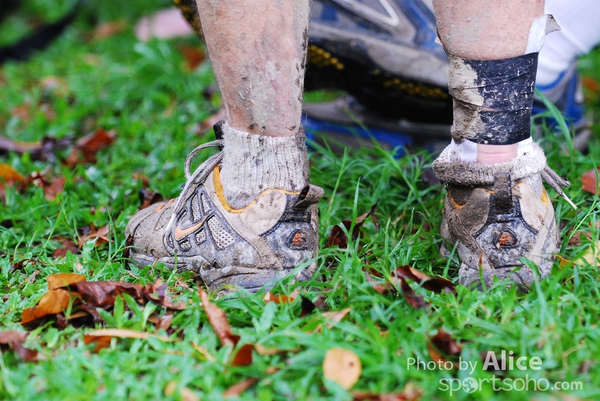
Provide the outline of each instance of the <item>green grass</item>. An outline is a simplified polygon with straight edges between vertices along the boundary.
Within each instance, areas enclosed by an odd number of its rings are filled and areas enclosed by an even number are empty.
[[[24,141],[84,135],[98,128],[117,130],[117,142],[98,155],[98,162],[70,169],[59,163],[33,161],[28,155],[9,154],[1,159],[24,175],[49,168],[53,175],[66,177],[65,191],[54,201],[45,201],[42,190],[32,186],[21,193],[9,188],[4,205],[0,209],[0,221],[12,221],[13,227],[0,227],[0,321],[3,330],[20,329],[21,310],[34,306],[46,290],[46,276],[60,272],[84,273],[88,281],[106,280],[151,283],[159,276],[190,306],[174,316],[173,325],[182,341],[169,343],[156,340],[120,340],[96,355],[82,337],[92,328],[68,328],[61,331],[49,325],[33,330],[25,345],[46,355],[46,361],[25,364],[11,350],[0,353],[0,399],[41,399],[180,399],[179,391],[166,391],[171,383],[192,390],[200,399],[220,399],[225,388],[250,377],[260,381],[242,394],[243,399],[352,399],[351,393],[323,378],[322,363],[326,351],[337,346],[354,351],[362,359],[362,376],[352,390],[394,394],[411,385],[423,392],[422,399],[450,399],[450,392],[439,390],[444,382],[471,377],[490,381],[495,375],[482,370],[482,353],[504,351],[543,361],[540,370],[510,370],[502,378],[581,382],[582,389],[538,392],[515,391],[494,393],[489,384],[473,395],[461,390],[452,396],[459,399],[560,399],[569,395],[585,399],[600,398],[600,330],[598,326],[600,288],[597,262],[557,265],[550,276],[525,295],[499,285],[482,293],[457,286],[457,294],[434,294],[413,285],[416,292],[432,305],[426,309],[412,309],[400,294],[381,295],[372,289],[363,272],[366,265],[387,277],[393,268],[407,264],[425,272],[456,280],[458,261],[439,255],[441,240],[437,231],[441,218],[443,187],[425,183],[421,176],[433,160],[422,153],[397,160],[384,150],[366,150],[338,157],[320,146],[310,154],[313,182],[326,190],[320,206],[321,245],[333,226],[366,212],[376,201],[380,230],[368,219],[361,245],[351,240],[348,249],[322,249],[318,273],[325,279],[303,295],[312,300],[322,295],[327,310],[336,311],[351,307],[353,311],[334,327],[312,332],[324,319],[316,312],[300,319],[300,299],[290,304],[264,304],[262,295],[238,294],[213,301],[226,312],[235,333],[241,336],[241,341],[294,352],[255,356],[251,367],[233,367],[228,364],[230,348],[221,346],[208,322],[191,275],[178,275],[160,266],[137,269],[121,256],[125,247],[124,228],[139,203],[137,193],[143,184],[131,174],[147,175],[151,188],[168,197],[176,197],[184,181],[183,162],[189,150],[211,138],[196,135],[197,123],[215,112],[215,105],[200,94],[214,79],[207,63],[193,73],[186,70],[178,48],[181,41],[137,43],[131,29],[101,41],[85,42],[92,21],[123,18],[131,25],[146,10],[141,0],[116,7],[114,2],[97,2],[47,51],[22,64],[6,64],[1,71],[0,134]],[[576,212],[551,191],[563,235],[561,256],[573,263],[600,239],[595,223],[600,219],[597,198],[582,191],[578,176],[598,164],[598,139],[593,139],[589,155],[562,153],[564,138],[549,136],[543,142],[551,166],[574,183],[566,192],[580,208]],[[476,371],[408,369],[409,358],[431,361],[426,343],[441,327],[462,345],[461,360],[477,363]],[[80,254],[57,259],[52,257],[60,236],[78,240],[78,227],[112,225],[111,243],[97,247],[88,242]],[[107,327],[155,331],[140,309],[133,313],[108,311]],[[585,74],[600,81],[600,54],[596,51],[581,62]],[[39,83],[48,76],[60,77],[69,89],[65,92],[44,92]],[[29,119],[16,117],[10,112],[20,105],[31,105]],[[567,245],[577,230],[591,235],[579,245]],[[55,111],[55,117],[48,121],[38,104],[46,104]],[[290,294],[295,286],[280,285],[275,291]],[[10,266],[24,259],[33,259],[14,271]],[[590,110],[600,109],[600,99],[589,101]],[[192,343],[204,347],[209,358],[194,349]],[[38,0],[32,12],[47,6]],[[197,44],[193,37],[182,42]],[[168,3],[157,2],[152,9]]]

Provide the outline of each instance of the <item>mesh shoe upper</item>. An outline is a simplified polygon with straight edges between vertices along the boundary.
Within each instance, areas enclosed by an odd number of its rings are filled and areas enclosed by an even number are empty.
[[[178,199],[161,203],[139,211],[128,224],[126,234],[132,246],[130,254],[136,264],[145,265],[160,262],[180,270],[191,270],[197,273],[209,288],[218,289],[226,285],[238,285],[251,290],[256,290],[278,278],[290,274],[293,269],[315,256],[318,247],[317,214],[317,203],[323,193],[321,188],[308,185],[299,193],[273,189],[264,190],[253,202],[241,209],[235,209],[229,206],[223,194],[220,177],[218,158],[201,167],[196,179],[191,176]],[[296,276],[301,281],[310,279],[316,266],[314,262]],[[208,167],[213,169],[204,174],[203,169]]]
[[[441,233],[455,244],[461,260],[459,281],[466,285],[480,282],[480,275],[486,285],[490,285],[495,277],[511,280],[523,288],[530,286],[536,276],[520,258],[527,258],[539,267],[538,276],[545,277],[550,274],[555,254],[559,248],[559,237],[552,204],[543,186],[542,179],[566,197],[560,187],[570,185],[547,167],[545,157],[538,145],[534,144],[533,151],[508,162],[491,164],[456,162],[449,149],[445,150],[434,163],[434,169],[441,181],[445,183],[447,192]]]

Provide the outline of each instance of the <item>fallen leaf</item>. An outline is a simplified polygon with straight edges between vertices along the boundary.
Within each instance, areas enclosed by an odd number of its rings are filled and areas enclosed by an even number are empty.
[[[365,275],[366,279],[371,283],[373,283],[372,288],[377,292],[381,294],[385,294],[392,290],[394,288],[392,284],[388,282],[384,283],[381,283],[374,279],[369,272],[366,272]]]
[[[79,253],[79,249],[78,245],[71,240],[69,239],[64,239],[64,238],[60,240],[62,247],[55,249],[54,253],[53,254],[53,258],[58,258],[65,257],[68,252],[70,252],[75,255]]]
[[[182,387],[180,391],[181,399],[183,401],[198,401],[199,397],[190,389],[186,387]]]
[[[44,192],[44,196],[46,200],[51,201],[56,199],[57,195],[63,192],[66,181],[64,177],[57,177],[53,178],[47,176],[47,172],[39,172],[39,171],[31,174],[28,179],[36,186],[42,188]]]
[[[362,368],[361,361],[355,353],[349,350],[341,348],[333,348],[328,350],[323,361],[323,373],[325,378],[333,381],[340,385],[344,389],[348,390],[357,382],[360,377]]]
[[[26,103],[16,106],[11,109],[11,115],[18,118],[22,121],[25,122],[29,122],[31,118],[32,111],[31,110],[31,103]]]
[[[184,301],[180,301],[174,304],[170,296],[167,292],[167,284],[158,279],[151,285],[145,287],[144,291],[147,297],[160,305],[165,308],[175,310],[183,310],[187,307]]]
[[[87,307],[93,307],[107,309],[113,307],[117,297],[124,293],[129,295],[143,305],[144,293],[144,286],[137,284],[121,282],[76,282],[65,287],[73,293],[78,294],[84,302]]]
[[[29,143],[17,141],[1,136],[0,137],[0,153],[4,153],[13,152],[19,154],[29,153],[32,160],[47,161],[52,161],[55,159],[54,152],[59,149],[64,149],[72,144],[72,138],[63,138],[59,139],[48,137],[44,137],[41,141],[37,142]]]
[[[230,362],[231,366],[248,366],[252,364],[253,360],[252,356],[252,352],[256,347],[252,344],[244,344],[232,355],[234,355]]]
[[[140,181],[142,184],[144,186],[142,187],[147,189],[149,186],[149,179],[146,175],[137,173],[132,173],[131,176],[133,178]]]
[[[78,242],[79,249],[82,249],[86,242],[92,239],[96,239],[96,246],[110,242],[109,237],[110,231],[108,225],[103,226],[99,228],[97,228],[91,223],[88,231],[87,229],[87,233],[81,237]]]
[[[264,295],[263,299],[266,303],[273,302],[277,304],[288,303],[292,303],[295,299],[295,297],[293,296],[279,295],[275,295],[269,291]]]
[[[456,291],[454,283],[441,277],[432,277],[409,266],[405,265],[397,268],[392,272],[393,276],[402,278],[420,283],[422,287],[435,293],[439,293],[443,292],[450,293],[455,293]]]
[[[186,66],[189,71],[195,70],[206,58],[205,54],[200,47],[181,44],[179,46],[179,50],[183,56],[186,62]]]
[[[10,165],[4,163],[0,163],[0,185],[6,185],[13,186],[16,184],[25,184],[26,181],[25,178]]]
[[[591,266],[599,266],[600,262],[600,239],[594,242],[589,244],[585,253],[579,258],[574,262],[578,265],[583,266],[587,264]]]
[[[583,185],[583,190],[584,190],[593,194],[597,194],[598,184],[597,180],[597,176],[600,175],[600,166],[599,168],[590,170],[586,172],[581,175],[580,179]]]
[[[596,80],[594,78],[590,77],[583,77],[581,78],[584,89],[585,88],[593,94],[593,98],[595,99],[600,92],[600,86]]]
[[[27,308],[23,310],[22,315],[21,324],[26,325],[32,324],[39,319],[49,315],[54,315],[62,312],[68,307],[70,299],[69,292],[61,287],[71,284],[85,281],[85,277],[80,275],[62,273],[48,276],[47,280],[49,291],[43,296],[35,307],[31,308]]]
[[[343,319],[343,318],[353,309],[349,307],[339,311],[323,312],[322,315],[326,320],[326,323],[327,327],[331,329],[333,327]]]
[[[424,301],[423,297],[417,295],[404,278],[399,278],[401,290],[404,297],[408,304],[414,308],[418,309],[422,309],[428,306],[428,302]]]
[[[449,357],[458,357],[462,350],[462,348],[451,335],[442,328],[439,328],[437,334],[429,339],[427,346],[431,359],[435,362],[441,361],[446,362]]]
[[[347,236],[343,229],[338,224],[332,228],[332,229],[326,243],[325,247],[337,246],[343,249],[347,248],[348,242]],[[361,234],[360,230],[366,219],[371,215],[373,221],[377,228],[379,227],[377,218],[375,213],[377,204],[374,204],[367,213],[357,217],[356,221],[352,230],[352,240],[355,240],[359,238]],[[352,226],[352,220],[345,220],[341,223],[345,228],[348,232]]]
[[[8,330],[9,331],[0,331],[0,349],[12,348],[12,349],[24,362],[34,362],[45,359],[42,355],[39,355],[37,351],[26,348],[23,344],[26,340],[29,334],[28,332]]]
[[[139,189],[138,195],[140,199],[140,205],[138,211],[146,208],[153,204],[164,201],[163,197],[160,193],[151,191],[145,188]]]
[[[96,163],[96,155],[100,150],[113,144],[116,138],[116,131],[112,130],[108,131],[100,128],[94,132],[85,136],[77,141],[74,148],[71,153],[65,161],[65,163],[68,167],[73,168],[78,164],[87,163]]]
[[[307,298],[303,296],[301,296],[301,312],[300,317],[303,317],[311,313],[316,309],[316,305],[310,300]]]
[[[228,322],[225,314],[222,309],[210,302],[207,293],[201,288],[199,288],[199,293],[201,297],[202,305],[208,318],[209,322],[220,341],[223,346],[229,345],[236,346],[240,338],[231,332],[231,328]]]
[[[103,329],[84,334],[84,342],[86,345],[95,343],[97,345],[93,352],[98,352],[102,349],[108,347],[112,338],[147,339],[151,337],[159,340],[163,342],[175,342],[179,340],[144,332],[124,329]]]
[[[259,381],[255,378],[250,378],[242,381],[233,385],[224,391],[222,395],[225,398],[239,397],[246,390],[253,385]]]
[[[264,356],[275,355],[283,353],[291,352],[294,353],[299,351],[297,350],[283,350],[275,348],[268,348],[262,345],[258,344],[254,345],[254,349],[259,355]]]

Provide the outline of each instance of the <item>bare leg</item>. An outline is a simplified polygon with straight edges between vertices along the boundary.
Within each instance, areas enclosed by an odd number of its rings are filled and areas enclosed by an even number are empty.
[[[490,3],[479,0],[434,0],[438,32],[443,45],[449,55],[478,60],[491,60],[515,57],[525,54],[532,22],[544,14],[544,0],[502,0]]]
[[[221,169],[224,196],[232,208],[243,208],[266,189],[273,188],[299,192],[308,182],[308,163],[303,132],[300,125],[309,10],[309,0],[197,0],[201,23],[216,77],[220,87],[226,112],[226,120],[223,130],[225,143]]]
[[[214,69],[221,91],[228,121],[233,128],[256,134],[274,136],[290,136],[298,133],[300,126],[309,9],[308,0],[238,0],[234,1],[214,0],[197,0],[202,26]]]

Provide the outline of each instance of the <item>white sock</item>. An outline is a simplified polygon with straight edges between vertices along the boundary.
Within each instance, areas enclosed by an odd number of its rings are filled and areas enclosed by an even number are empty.
[[[560,0],[546,0],[545,7],[547,12],[553,15],[562,30],[549,34],[546,38],[538,59],[537,84],[542,87],[550,85],[556,81],[562,72],[566,71],[577,56],[589,52],[594,46],[600,42],[600,25],[598,21],[600,16],[600,0],[574,0],[570,1]]]
[[[274,188],[297,192],[301,191],[308,183],[308,162],[305,141],[305,136],[303,132],[291,137],[273,137],[253,134],[237,130],[225,123],[222,128],[224,141],[223,158],[221,165],[221,180],[225,197],[231,206],[235,208],[243,208],[255,199],[264,190]]]

